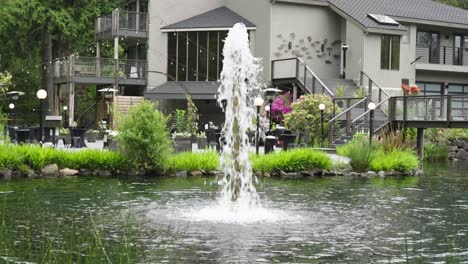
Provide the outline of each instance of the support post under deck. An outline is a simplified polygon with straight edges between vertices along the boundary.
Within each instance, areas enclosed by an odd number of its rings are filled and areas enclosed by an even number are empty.
[[[423,160],[424,158],[424,128],[417,128],[417,152],[420,159]]]

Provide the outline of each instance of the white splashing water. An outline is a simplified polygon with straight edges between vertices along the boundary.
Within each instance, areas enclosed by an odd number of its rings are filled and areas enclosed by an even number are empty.
[[[252,55],[249,45],[249,40],[247,30],[244,24],[238,23],[230,30],[225,42],[223,53],[224,55],[223,70],[221,74],[221,80],[222,84],[218,90],[218,103],[222,106],[222,99],[227,101],[225,112],[225,123],[222,131],[225,138],[221,160],[221,167],[224,177],[220,182],[222,188],[219,199],[220,205],[224,208],[230,208],[233,210],[243,210],[255,206],[259,206],[259,201],[257,193],[253,183],[252,167],[249,158],[249,152],[250,146],[247,134],[248,130],[252,127],[255,116],[255,112],[253,102],[255,96],[259,94],[260,88],[258,81],[258,76],[261,70],[260,61]]]

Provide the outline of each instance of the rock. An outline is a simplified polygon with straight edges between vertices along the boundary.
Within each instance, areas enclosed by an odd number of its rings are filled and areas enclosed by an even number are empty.
[[[91,171],[87,169],[80,169],[80,175],[87,176],[88,176],[92,175],[92,171]]]
[[[460,160],[468,160],[468,153],[465,149],[461,149],[457,154],[456,158]]]
[[[367,173],[368,177],[376,177],[377,175],[377,173],[373,171],[368,171]]]
[[[28,178],[35,178],[39,177],[39,173],[38,175],[34,170],[29,170],[28,174],[25,176]]]
[[[456,140],[453,142],[455,146],[456,145],[458,148],[462,148],[463,146],[463,142],[464,141]]]
[[[79,174],[79,172],[80,171],[76,170],[65,168],[66,169],[59,170],[60,174],[63,176],[75,176]]]
[[[416,176],[420,176],[424,175],[424,171],[421,169],[418,170],[417,169],[414,175]]]
[[[452,152],[456,152],[454,153],[458,152],[458,147],[453,145],[451,147],[450,145],[449,151]]]
[[[44,167],[41,171],[42,175],[47,176],[57,176],[59,173],[59,169],[57,165],[56,164],[52,164]]]
[[[449,159],[455,159],[457,156],[457,152],[449,152]]]
[[[312,177],[317,176],[324,175],[325,173],[325,172],[319,169],[313,168],[315,169],[312,169],[308,170],[309,177],[310,176]]]
[[[11,180],[12,176],[12,171],[8,169],[4,169],[0,171],[0,175],[2,176],[3,180]]]
[[[108,176],[112,176],[112,172],[111,171],[103,170],[95,170],[94,173],[94,175],[108,177]]]
[[[264,173],[264,177],[269,178],[271,178],[271,174],[269,173]]]
[[[177,172],[173,175],[176,177],[187,177],[188,175],[187,171],[179,171],[181,172]]]
[[[363,178],[368,178],[369,177],[368,173],[360,173],[359,176]]]
[[[378,174],[379,177],[384,178],[386,175],[385,171],[379,171]]]
[[[255,176],[259,178],[263,177],[263,176],[262,172],[258,171],[256,173],[255,171]]]
[[[283,179],[300,179],[304,177],[299,173],[287,173],[283,171],[280,172],[280,177]]]
[[[468,141],[464,140],[466,141],[463,141],[463,146],[462,144],[463,149],[467,150],[468,152]]]
[[[195,177],[202,176],[203,176],[203,175],[202,171],[192,171],[190,174],[190,175]]]

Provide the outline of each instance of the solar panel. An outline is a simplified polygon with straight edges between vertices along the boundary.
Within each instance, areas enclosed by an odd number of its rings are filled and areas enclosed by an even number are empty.
[[[394,25],[396,26],[401,25],[398,22],[391,18],[385,15],[373,14],[369,14],[367,15],[378,23],[381,24]]]

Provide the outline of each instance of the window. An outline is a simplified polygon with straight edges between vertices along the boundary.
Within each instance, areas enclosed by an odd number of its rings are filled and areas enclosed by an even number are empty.
[[[399,70],[400,60],[400,36],[394,35],[381,35],[381,69]]]
[[[437,83],[421,82],[417,82],[416,85],[420,88],[421,92],[420,95],[430,96],[431,95],[439,95],[443,94],[443,89],[442,91],[443,83]]]
[[[452,113],[457,116],[466,115],[468,110],[468,100],[463,97],[456,97],[452,98]],[[464,95],[468,94],[468,85],[464,84],[449,84],[448,89],[448,95],[453,95],[455,96]],[[457,114],[456,115],[456,111],[462,111]]]
[[[208,31],[203,32],[186,32],[168,33],[168,73],[173,76],[178,81],[216,81],[219,79],[223,61],[222,52],[224,45],[224,40],[227,35],[227,31]]]

